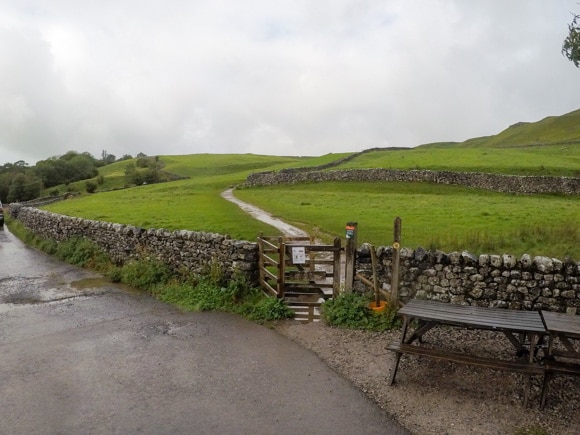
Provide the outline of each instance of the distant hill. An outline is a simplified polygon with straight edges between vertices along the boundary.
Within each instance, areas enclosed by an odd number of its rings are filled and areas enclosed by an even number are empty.
[[[505,130],[495,135],[469,139],[463,142],[443,142],[421,145],[420,148],[476,148],[480,147],[499,148],[525,147],[529,146],[548,145],[563,145],[580,143],[580,109],[560,116],[550,116],[536,122],[518,122],[512,125]]]

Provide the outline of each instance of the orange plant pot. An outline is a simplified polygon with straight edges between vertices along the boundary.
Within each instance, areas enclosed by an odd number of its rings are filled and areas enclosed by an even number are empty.
[[[386,310],[387,306],[387,302],[385,301],[379,301],[379,303],[378,307],[375,301],[371,301],[373,302],[370,302],[369,307],[372,311],[378,313],[383,312]]]

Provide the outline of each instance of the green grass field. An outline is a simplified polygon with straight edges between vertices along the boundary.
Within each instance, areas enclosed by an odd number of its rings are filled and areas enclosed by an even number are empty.
[[[467,250],[473,253],[545,255],[563,259],[566,255],[580,260],[580,198],[555,195],[510,195],[456,186],[433,185],[425,183],[326,183],[268,187],[236,190],[239,198],[255,204],[296,225],[329,239],[337,236],[344,237],[344,226],[347,221],[357,221],[359,225],[358,241],[388,246],[392,241],[393,218],[400,216],[403,222],[403,246],[450,250]],[[82,196],[45,207],[58,213],[149,228],[182,229],[222,233],[239,239],[254,240],[259,232],[277,236],[278,231],[253,219],[237,207],[219,196],[228,187],[241,184],[250,173],[288,168],[317,166],[347,157],[349,152],[315,157],[285,157],[252,155],[214,155],[160,156],[165,171],[190,178],[178,181]],[[460,144],[431,144],[409,150],[387,150],[362,154],[335,169],[380,167],[398,169],[425,169],[455,171],[471,171],[526,175],[578,176],[580,172],[580,143],[575,142],[579,138],[580,110],[560,117],[551,117],[536,123],[515,125],[495,136],[473,139]],[[105,180],[99,190],[119,188],[125,184],[124,169],[129,162],[123,161],[99,169]],[[84,181],[71,187],[83,193]]]
[[[580,143],[564,146],[535,146],[515,148],[438,148],[420,147],[408,150],[389,150],[366,153],[333,169],[372,168],[407,169],[421,169],[445,171],[496,173],[518,175],[569,176],[580,176]]]
[[[358,241],[389,246],[393,240],[393,221],[398,216],[402,218],[402,246],[440,249],[446,252],[468,250],[473,253],[546,255],[562,259],[565,255],[580,259],[580,198],[554,195],[512,195],[454,186],[444,186],[425,183],[375,183],[327,183],[264,187],[238,190],[235,195],[243,200],[257,205],[307,230],[327,235],[344,237],[344,225],[350,221],[358,222]]]
[[[212,232],[230,235],[233,239],[254,240],[259,233],[278,234],[278,231],[267,225],[254,220],[237,206],[221,198],[220,193],[231,185],[242,183],[250,173],[287,167],[316,166],[336,159],[335,155],[329,155],[316,158],[312,157],[289,157],[263,156],[250,154],[240,155],[219,155],[201,154],[181,156],[161,156],[165,171],[191,178],[173,182],[133,187],[126,189],[103,192],[91,195],[85,194],[77,198],[67,200],[46,207],[48,210],[67,215],[83,217],[88,219],[134,225],[145,228],[161,228],[169,230],[185,230]],[[124,168],[132,161],[122,161],[100,168],[99,172],[105,179],[103,186],[109,189],[120,188],[125,184]],[[82,192],[85,182],[77,182],[75,189]]]

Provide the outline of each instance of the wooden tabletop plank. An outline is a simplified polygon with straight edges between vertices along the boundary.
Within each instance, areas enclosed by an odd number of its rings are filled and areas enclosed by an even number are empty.
[[[546,325],[546,329],[550,332],[562,333],[570,337],[580,339],[580,316],[568,314],[546,311],[542,311],[541,313]]]
[[[546,331],[540,314],[536,311],[525,311],[452,304],[428,300],[421,300],[413,299],[399,310],[399,314],[425,320],[431,320],[454,325],[470,327],[503,330],[517,332],[533,332],[542,333]]]

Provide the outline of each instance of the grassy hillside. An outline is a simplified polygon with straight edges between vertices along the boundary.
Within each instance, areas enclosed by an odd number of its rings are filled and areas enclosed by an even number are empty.
[[[353,153],[331,154],[318,157],[269,156],[250,154],[197,154],[176,156],[172,155],[166,156],[158,156],[163,166],[162,171],[182,177],[190,177],[199,178],[202,185],[211,180],[219,185],[225,185],[243,182],[250,173],[288,168],[319,166],[342,158]],[[63,185],[48,189],[44,192],[44,196],[51,195],[55,190],[61,193],[72,191],[85,193],[87,181],[96,183],[99,179],[104,182],[98,184],[97,191],[105,191],[127,187],[127,183],[125,175],[125,170],[128,165],[135,165],[137,158],[118,162],[99,168],[99,175],[90,180],[78,181],[67,186]]]
[[[448,171],[497,173],[517,175],[570,176],[580,176],[580,143],[564,146],[535,146],[516,148],[440,148],[420,147],[412,149],[376,151],[361,155],[333,169],[366,168],[417,169]]]
[[[537,122],[528,123],[520,122],[515,124],[498,134],[482,140],[473,140],[464,142],[459,146],[470,147],[476,146],[481,147],[521,147],[537,145],[564,145],[572,143],[580,143],[580,110],[575,111],[561,116],[551,116]]]
[[[334,169],[365,168],[418,169],[497,173],[517,175],[569,176],[576,177],[580,176],[580,110],[560,116],[552,116],[533,123],[516,123],[497,135],[470,139],[461,143],[450,142],[426,144],[412,149],[390,150],[379,151],[363,154],[350,161]]]
[[[580,198],[551,195],[509,195],[454,186],[390,183],[321,183],[258,188],[237,191],[237,195],[301,227],[329,238],[343,235],[345,222],[353,220],[360,223],[360,243],[389,244],[392,233],[392,221],[396,215],[403,218],[403,240],[405,246],[450,250],[468,250],[474,253],[500,253],[543,255],[580,259]],[[346,157],[348,153],[313,157],[286,157],[245,155],[214,155],[160,156],[165,171],[189,178],[174,182],[142,186],[83,196],[46,207],[55,212],[99,220],[137,225],[146,228],[184,229],[223,233],[239,239],[254,240],[259,231],[274,236],[279,231],[253,220],[236,206],[221,198],[220,193],[227,187],[241,183],[252,172],[321,165]],[[473,139],[462,144],[430,144],[413,149],[376,151],[362,154],[336,169],[382,167],[398,169],[421,169],[488,172],[527,175],[580,176],[580,143],[573,142],[578,135],[580,110],[560,117],[550,117],[537,123],[515,125],[496,136]],[[121,187],[125,184],[125,161],[101,168],[100,175],[106,180],[98,189]],[[77,191],[84,192],[84,181],[76,184]]]
[[[512,125],[505,130],[495,135],[469,139],[460,143],[451,142],[445,143],[435,143],[422,145],[422,147],[431,148],[489,148],[522,147],[542,145],[556,145],[560,146],[575,143],[580,143],[580,109],[560,116],[550,116],[536,122],[518,122]]]
[[[181,156],[159,156],[164,165],[163,170],[190,178],[173,182],[147,185],[77,197],[48,206],[48,210],[63,214],[91,219],[139,226],[145,228],[162,228],[170,230],[184,229],[229,234],[234,238],[254,240],[259,232],[276,235],[278,231],[267,225],[254,220],[235,205],[221,198],[220,193],[231,185],[242,183],[251,172],[309,165],[316,166],[341,157],[343,155],[329,155],[318,157],[289,157],[263,156],[250,154],[240,155],[218,155],[202,154]],[[100,173],[105,179],[105,183],[99,187],[118,188],[123,187],[125,183],[124,168],[132,161],[123,161],[101,168]],[[75,184],[78,191],[84,191],[84,182],[80,182]]]

